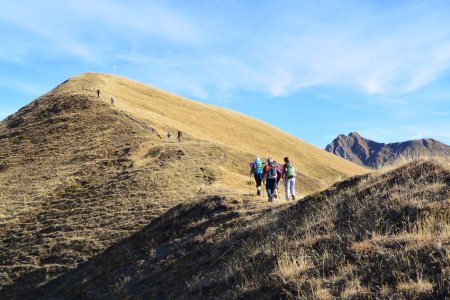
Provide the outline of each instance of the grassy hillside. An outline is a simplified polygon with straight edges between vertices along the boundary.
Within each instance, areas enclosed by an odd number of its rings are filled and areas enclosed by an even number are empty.
[[[428,161],[416,161],[390,171],[360,176],[338,183],[329,189],[309,196],[294,205],[269,208],[235,197],[211,197],[191,203],[178,205],[135,234],[115,245],[85,264],[34,292],[44,299],[119,298],[168,299],[266,299],[448,299],[450,287],[450,162]]]
[[[25,281],[27,288],[31,288],[65,272],[143,227],[153,219],[177,204],[191,201],[209,193],[229,194],[235,192],[234,181],[226,179],[244,168],[236,163],[242,158],[250,159],[249,155],[221,146],[192,139],[184,144],[162,144],[154,130],[104,103],[82,95],[50,93],[32,103],[0,125],[0,154],[2,167],[0,174],[0,286]],[[245,182],[238,183],[245,186]]]
[[[107,75],[85,74],[69,80],[31,103],[0,123],[0,298],[27,293],[69,271],[130,236],[176,205],[195,201],[213,195],[226,195],[252,202],[256,210],[268,207],[264,199],[248,195],[248,163],[256,155],[271,155],[278,159],[287,154],[297,162],[300,194],[305,194],[321,189],[339,179],[365,171],[352,164],[298,140],[266,124],[233,112],[187,100],[126,79]],[[186,139],[183,143],[163,143],[161,139],[169,128],[173,131],[180,129],[184,131]],[[273,133],[269,143],[266,135],[253,133],[257,130]],[[116,107],[111,107],[109,102],[112,95],[116,100]],[[101,89],[101,97],[97,98],[96,89]],[[270,205],[275,208],[283,202]]]
[[[281,162],[284,156],[290,156],[302,174],[316,182],[310,186],[304,186],[309,192],[325,187],[339,180],[357,174],[368,172],[357,166],[308,144],[284,132],[258,120],[226,109],[189,100],[125,78],[103,74],[88,73],[72,78],[64,87],[64,92],[94,94],[97,89],[101,90],[101,100],[110,103],[110,98],[114,97],[117,108],[138,118],[155,129],[164,138],[168,129],[176,130],[180,128],[190,138],[200,139],[233,148],[239,151],[263,157],[271,156]]]

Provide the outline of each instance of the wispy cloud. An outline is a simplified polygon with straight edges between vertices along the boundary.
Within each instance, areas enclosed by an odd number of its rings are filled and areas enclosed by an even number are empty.
[[[2,35],[0,50],[0,67],[17,72],[8,82],[5,74],[0,85],[27,95],[40,95],[39,84],[27,84],[41,80],[42,86],[50,86],[49,78],[72,76],[72,72],[94,71],[109,72],[117,65],[118,73],[185,96],[211,102],[246,101],[250,104],[239,107],[259,107],[268,102],[298,104],[297,113],[306,113],[305,122],[320,122],[319,118],[308,118],[309,114],[324,115],[335,124],[349,123],[345,130],[366,130],[369,138],[398,137],[414,137],[433,132],[443,137],[449,129],[448,121],[443,120],[449,114],[450,68],[450,15],[446,1],[389,1],[325,0],[320,2],[267,0],[262,2],[231,0],[223,1],[139,0],[130,2],[125,0],[1,1],[0,28]],[[406,124],[419,124],[418,129],[398,129]],[[438,126],[425,120],[436,120],[442,123]],[[312,127],[310,123],[303,123],[302,128]],[[342,129],[332,128],[331,133]]]
[[[145,40],[155,38],[176,43],[192,44],[196,42],[201,34],[199,29],[184,17],[169,9],[166,9],[163,5],[142,1],[133,2],[132,6],[128,2],[99,0],[94,2],[82,0],[61,2],[52,0],[41,2],[19,1],[2,3],[2,9],[0,13],[0,21],[6,22],[10,26],[32,34],[31,42],[23,40],[22,44],[34,45],[33,52],[39,51],[44,55],[73,56],[89,62],[99,62],[106,60],[105,56],[114,56],[114,51],[118,52],[134,40]],[[31,47],[27,47],[29,51]]]
[[[94,2],[85,0],[60,2],[53,0],[39,2],[19,1],[3,2],[0,19],[34,35],[34,40],[25,42],[50,57],[68,55],[99,64],[115,60],[124,60],[138,68],[140,64],[169,65],[168,79],[182,72],[189,72],[191,84],[197,85],[198,90],[219,89],[224,85],[231,89],[245,89],[264,92],[274,97],[287,95],[305,87],[325,85],[343,86],[360,90],[368,94],[400,94],[418,90],[434,81],[450,67],[450,22],[445,9],[440,10],[439,5],[446,7],[444,2],[410,2],[399,5],[385,3],[384,8],[369,2],[351,1],[329,1],[322,5],[311,5],[305,2],[288,2],[281,6],[275,1],[268,1],[257,9],[248,4],[231,1],[220,5],[206,2],[195,6],[182,5],[179,1],[164,2],[142,1],[129,2],[100,0]],[[15,57],[22,60],[29,46]],[[0,49],[0,57],[11,55],[4,49]],[[177,67],[187,64],[192,65],[190,69]]]
[[[322,85],[331,84],[359,88],[369,94],[386,93],[404,93],[417,90],[433,81],[450,66],[450,31],[446,14],[436,13],[434,6],[412,5],[394,9],[387,13],[369,10],[355,11],[350,8],[340,15],[346,22],[325,18],[329,11],[316,10],[309,16],[304,15],[296,16],[300,21],[285,19],[281,21],[285,28],[284,34],[266,34],[263,39],[250,47],[259,54],[257,64],[263,66],[266,76],[264,84],[270,88],[274,78],[279,80],[278,88],[268,90],[275,95],[292,92],[303,86]],[[307,28],[302,28],[303,23],[309,24]],[[322,23],[313,22],[322,19]]]
[[[382,9],[370,5],[362,6],[361,2],[347,1],[325,7],[312,7],[304,3],[291,3],[289,7],[277,6],[273,4],[251,13],[239,11],[234,16],[211,9],[210,14],[204,16],[204,23],[213,24],[205,29],[199,44],[194,46],[193,51],[180,56],[180,65],[183,60],[191,65],[190,69],[183,70],[177,69],[172,72],[190,72],[191,81],[204,89],[209,86],[214,90],[225,83],[231,89],[244,89],[266,93],[273,97],[286,96],[306,87],[332,85],[355,89],[369,95],[380,94],[396,97],[397,95],[416,91],[439,79],[442,74],[450,69],[450,22],[445,10],[440,11],[435,6],[422,2],[412,2],[407,5],[399,5]],[[237,16],[245,20],[235,24]]]

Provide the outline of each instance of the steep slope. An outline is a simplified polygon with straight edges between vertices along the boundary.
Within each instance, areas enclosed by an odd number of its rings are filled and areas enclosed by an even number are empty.
[[[421,299],[447,299],[450,286],[450,162],[417,161],[388,172],[358,176],[337,184],[325,191],[309,196],[292,206],[283,206],[273,209],[260,209],[250,202],[231,197],[214,197],[175,207],[129,238],[110,248],[94,259],[31,294],[21,296],[48,299],[115,298],[172,299],[228,299],[232,298],[247,299],[279,298],[296,299]]]
[[[31,289],[91,258],[106,248],[135,232],[168,209],[181,202],[196,199],[212,190],[217,194],[235,192],[240,188],[248,191],[245,185],[247,166],[239,165],[241,159],[249,160],[253,156],[219,145],[192,139],[183,145],[163,143],[154,130],[104,103],[88,95],[71,93],[62,86],[35,101],[1,123],[0,128],[0,159],[2,167],[0,174],[0,287],[19,282]],[[234,184],[240,176],[239,187]]]
[[[175,205],[193,201],[211,195],[239,195],[239,199],[248,198],[248,163],[256,155],[271,155],[279,159],[287,153],[298,162],[299,191],[303,194],[318,190],[343,177],[363,172],[361,168],[298,140],[266,124],[233,112],[187,100],[126,79],[108,75],[85,74],[68,80],[0,123],[0,298],[32,292],[38,287],[78,266],[138,231]],[[182,129],[186,138],[183,143],[163,143],[162,139],[168,129]],[[266,135],[253,133],[262,131],[271,134],[270,143]],[[117,100],[113,108],[109,103],[112,95]],[[96,92],[97,88],[102,91],[98,99]]]
[[[393,162],[399,158],[404,157],[409,159],[413,158],[428,157],[450,156],[450,146],[444,144],[438,141],[431,139],[412,140],[404,142],[387,144],[375,142],[371,140],[361,137],[356,131],[347,136],[342,134],[335,139],[324,149],[327,151],[359,165],[372,168],[376,168]]]
[[[100,100],[109,103],[112,96],[115,100],[115,105],[121,110],[138,118],[156,130],[164,138],[169,128],[173,131],[180,129],[186,134],[188,139],[191,137],[228,146],[242,152],[249,153],[263,157],[271,156],[280,161],[286,156],[290,156],[297,166],[300,173],[315,183],[310,186],[303,187],[309,192],[326,187],[338,180],[357,174],[367,172],[355,165],[339,159],[280,130],[248,116],[215,106],[203,104],[180,97],[125,78],[103,74],[87,73],[69,80],[67,87],[73,93],[83,92],[95,94],[96,89],[101,89]]]

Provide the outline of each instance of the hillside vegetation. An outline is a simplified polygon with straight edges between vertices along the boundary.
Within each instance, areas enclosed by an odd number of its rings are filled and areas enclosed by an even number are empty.
[[[110,248],[90,261],[44,286],[32,295],[46,299],[117,298],[167,299],[280,299],[448,299],[450,286],[450,163],[423,160],[410,163],[387,172],[358,176],[336,184],[325,191],[308,196],[294,205],[268,208],[255,207],[254,203],[235,197],[209,197],[192,203],[180,204],[153,221],[137,233]]]
[[[37,288],[89,261],[107,249],[123,242],[175,206],[184,203],[190,203],[216,195],[234,198],[250,203],[249,219],[256,212],[280,206],[281,200],[269,206],[264,199],[249,195],[248,162],[258,155],[265,157],[270,155],[279,160],[288,154],[297,164],[300,194],[305,195],[322,189],[343,178],[363,173],[363,169],[303,142],[266,124],[237,113],[181,98],[136,82],[114,76],[88,73],[70,79],[53,90],[34,101],[0,123],[0,298],[31,297]],[[186,136],[182,144],[162,142],[168,129],[181,129]],[[110,97],[117,99],[114,108],[110,104]],[[97,89],[102,91],[99,99],[96,93]]]
[[[87,73],[78,77],[74,77],[64,86],[64,90],[73,94],[82,92],[94,94],[98,88],[102,91],[100,99],[108,104],[112,96],[115,100],[115,104],[117,108],[137,118],[153,128],[164,138],[169,128],[173,131],[180,129],[186,134],[187,139],[193,138],[215,143],[246,153],[263,157],[271,156],[281,162],[284,156],[289,156],[298,166],[299,171],[312,182],[303,188],[308,192],[324,188],[337,181],[356,174],[366,173],[367,171],[357,166],[308,144],[280,130],[258,120],[239,113],[222,108],[197,102],[177,96],[137,82],[116,76],[101,74]]]

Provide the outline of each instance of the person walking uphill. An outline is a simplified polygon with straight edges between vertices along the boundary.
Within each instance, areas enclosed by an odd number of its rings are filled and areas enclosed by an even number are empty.
[[[267,165],[264,168],[263,174],[263,178],[265,178],[266,182],[266,188],[268,196],[268,202],[272,202],[274,197],[275,197],[277,181],[278,172],[277,163],[274,161],[269,157],[267,161]]]
[[[290,198],[290,194],[292,196],[292,200],[295,200],[295,182],[296,172],[295,168],[291,162],[290,161],[288,157],[285,157],[284,160],[285,164],[283,165],[282,176],[284,180],[285,186],[285,195],[287,202]]]
[[[261,194],[261,185],[263,177],[263,171],[264,165],[262,161],[258,156],[255,161],[251,163],[250,162],[251,171],[250,169],[250,174],[254,174],[255,182],[256,182],[257,194],[259,197]]]
[[[182,141],[182,131],[178,131],[177,138],[179,143],[180,142]]]
[[[172,133],[170,129],[167,134],[168,142],[172,142]]]

